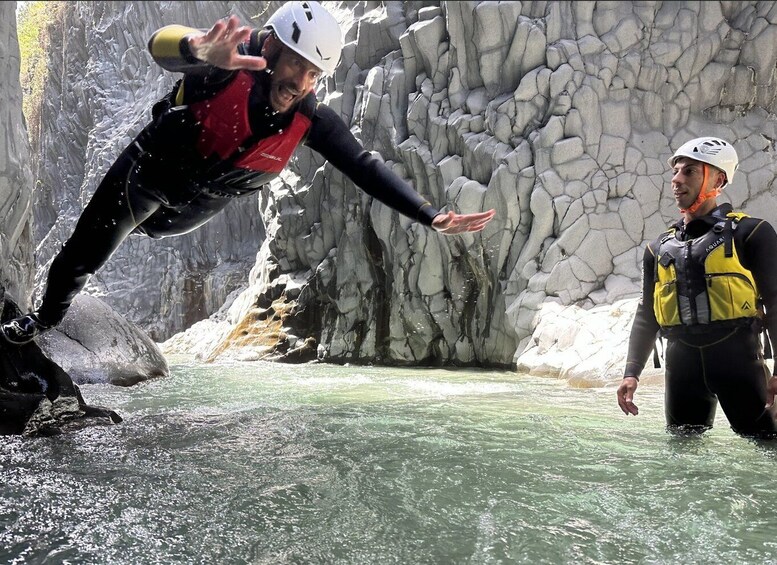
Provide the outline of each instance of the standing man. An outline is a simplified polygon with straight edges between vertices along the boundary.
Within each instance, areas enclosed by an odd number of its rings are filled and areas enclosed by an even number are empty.
[[[647,246],[644,254],[642,295],[632,327],[624,378],[617,392],[618,403],[624,413],[636,415],[639,411],[633,401],[640,374],[652,349],[658,332],[667,339],[665,354],[665,409],[667,429],[684,433],[700,433],[712,427],[718,400],[735,433],[749,436],[773,436],[777,429],[771,408],[777,391],[777,376],[770,376],[762,354],[759,333],[765,327],[768,331],[773,351],[777,334],[777,234],[768,222],[733,211],[729,204],[717,204],[716,199],[725,185],[732,181],[738,164],[737,152],[727,141],[713,137],[702,137],[690,141],[681,146],[668,161],[672,171],[671,186],[682,218]]]
[[[158,238],[188,233],[207,222],[234,198],[254,193],[279,174],[302,142],[321,154],[363,190],[403,214],[446,235],[483,230],[496,211],[471,214],[441,213],[362,147],[334,111],[316,101],[314,88],[321,75],[334,73],[343,47],[342,33],[336,19],[315,1],[287,2],[269,18],[263,31],[241,25],[236,15],[217,23],[207,32],[176,25],[161,28],[150,38],[149,49],[156,62],[169,71],[185,73],[172,92],[153,107],[153,120],[117,158],[83,212],[72,235],[52,263],[48,275],[46,289],[39,310],[1,325],[1,332],[10,343],[23,344],[58,324],[89,278],[108,260],[124,239],[132,233]]]

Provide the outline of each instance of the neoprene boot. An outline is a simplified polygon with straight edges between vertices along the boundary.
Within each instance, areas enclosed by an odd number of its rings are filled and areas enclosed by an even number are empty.
[[[26,315],[9,321],[0,325],[0,332],[7,341],[16,345],[22,345],[31,341],[40,334],[53,328],[55,326],[45,324],[40,320],[36,311]]]

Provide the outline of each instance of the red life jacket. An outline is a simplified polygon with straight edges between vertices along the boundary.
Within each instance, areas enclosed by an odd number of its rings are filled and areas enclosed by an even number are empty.
[[[252,134],[248,111],[249,95],[256,79],[248,72],[240,70],[228,86],[209,99],[193,103],[189,107],[203,128],[197,141],[197,151],[205,158],[215,153],[223,160],[231,159]],[[245,149],[232,164],[238,168],[267,173],[281,173],[297,147],[303,140],[310,126],[315,103],[312,91],[302,102],[289,127],[274,135],[257,141]]]

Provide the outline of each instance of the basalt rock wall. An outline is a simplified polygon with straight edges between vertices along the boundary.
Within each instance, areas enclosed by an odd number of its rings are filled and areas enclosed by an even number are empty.
[[[90,288],[160,339],[217,311],[218,332],[209,331],[210,341],[181,339],[209,358],[225,355],[361,362],[510,365],[527,345],[545,303],[586,308],[610,304],[638,293],[643,246],[678,216],[669,189],[666,160],[682,142],[700,135],[718,135],[733,142],[742,159],[739,171],[721,199],[752,214],[777,222],[777,205],[772,186],[775,178],[777,6],[769,2],[525,2],[324,2],[341,22],[347,44],[336,74],[321,85],[319,98],[337,110],[364,144],[438,207],[467,213],[496,207],[498,215],[481,234],[445,237],[403,218],[362,192],[313,152],[302,148],[286,172],[256,198],[238,202],[214,222],[188,236],[155,242],[133,237],[98,275]],[[278,3],[74,2],[59,52],[61,73],[53,79],[40,178],[55,205],[41,247],[51,257],[72,227],[77,213],[114,157],[148,119],[151,103],[168,89],[175,78],[157,68],[144,49],[147,38],[160,24],[177,22],[203,27],[232,11],[260,25]]]
[[[439,206],[468,213],[495,207],[499,214],[481,234],[447,238],[415,225],[359,193],[331,167],[303,151],[296,172],[264,194],[268,235],[251,278],[252,287],[233,304],[227,319],[232,330],[206,353],[266,356],[268,349],[280,359],[307,348],[318,338],[317,357],[339,361],[508,365],[541,340],[531,338],[550,303],[587,309],[614,304],[639,292],[641,257],[646,243],[678,217],[669,188],[666,160],[682,142],[700,135],[722,136],[735,144],[741,159],[740,171],[720,200],[773,221],[777,219],[777,206],[772,187],[775,176],[775,5],[761,2],[446,2],[417,9],[389,2],[343,24],[348,31],[346,53],[324,99],[338,108],[367,147],[380,153],[390,166]],[[624,349],[622,331],[617,346]]]
[[[16,2],[2,2],[0,6],[0,75],[8,79],[0,81],[0,97],[3,101],[0,110],[0,285],[22,305],[28,305],[34,269],[33,253],[34,249],[31,229],[33,177],[30,170],[30,150],[22,115],[22,92],[19,80],[20,58],[14,11]]]

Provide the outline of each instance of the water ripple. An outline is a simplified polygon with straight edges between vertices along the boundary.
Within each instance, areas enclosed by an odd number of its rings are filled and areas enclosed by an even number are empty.
[[[127,389],[89,384],[82,388],[89,402],[115,407],[126,418],[121,425],[86,429],[68,435],[41,439],[2,438],[0,449],[3,481],[0,487],[0,563],[339,563],[449,564],[454,563],[773,563],[777,517],[769,501],[776,451],[771,444],[737,438],[720,418],[715,429],[701,438],[675,438],[664,433],[660,387],[640,387],[641,416],[625,419],[615,406],[614,388],[572,388],[562,382],[503,373],[249,364],[229,366],[173,366],[173,377]]]

